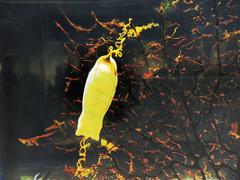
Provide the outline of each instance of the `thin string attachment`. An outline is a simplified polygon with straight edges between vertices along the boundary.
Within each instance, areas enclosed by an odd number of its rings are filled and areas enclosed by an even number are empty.
[[[77,167],[75,174],[75,176],[80,177],[78,178],[84,177],[88,177],[89,175],[94,173],[94,170],[91,168],[85,168],[84,169],[83,164],[86,160],[87,148],[89,148],[91,144],[92,143],[86,143],[86,142],[88,138],[89,137],[83,137],[80,141],[79,158],[76,165]]]
[[[119,36],[116,41],[114,45],[115,45],[116,49],[113,48],[113,46],[110,46],[108,50],[109,50],[108,56],[112,57],[113,53],[115,57],[122,57],[123,43],[125,42],[127,34],[128,34],[129,29],[131,29],[132,25],[133,18],[129,18],[129,22],[123,26],[122,31],[120,34],[119,32]]]
[[[152,29],[153,27],[157,27],[160,25],[157,23],[149,23],[146,25],[138,26],[134,26],[133,23],[133,19],[131,18],[130,17],[128,23],[123,26],[122,31],[123,32],[119,33],[119,37],[116,40],[115,44],[114,44],[116,49],[112,46],[109,47],[108,50],[109,51],[108,56],[112,57],[113,54],[116,57],[122,57],[123,45],[123,44],[126,40],[126,37],[135,38],[133,37],[137,38],[141,36],[139,35],[145,30]]]

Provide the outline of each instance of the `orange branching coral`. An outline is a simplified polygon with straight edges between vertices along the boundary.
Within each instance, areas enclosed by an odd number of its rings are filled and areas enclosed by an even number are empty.
[[[143,75],[144,80],[145,79],[149,79],[150,78],[154,75],[153,74],[151,71],[147,71],[149,72],[145,72]]]
[[[186,4],[193,4],[193,1],[191,0],[184,0],[182,1]]]
[[[116,30],[115,29],[110,27],[109,24],[112,25],[111,23],[106,23],[99,21],[94,12],[92,12],[92,16],[94,17],[96,22],[102,27],[108,31],[109,31],[110,34],[116,33]]]
[[[146,46],[149,48],[156,48],[163,49],[163,47],[161,43],[157,42],[149,42],[149,44],[148,42]]]
[[[81,70],[73,64],[68,61],[65,61],[66,64],[70,65],[70,66],[74,71],[81,72]]]
[[[125,26],[125,24],[124,22],[120,22],[116,19],[110,20],[112,21],[103,22],[99,20],[94,12],[91,12],[92,17],[94,18],[95,22],[92,26],[88,28],[82,27],[82,26],[75,23],[71,20],[65,15],[65,19],[67,20],[68,24],[78,32],[90,32],[96,28],[97,26],[98,25],[105,29],[105,30],[109,31],[110,34],[115,33],[117,33],[116,29],[113,27],[116,27],[121,28]]]
[[[161,3],[158,8],[154,9],[161,14],[165,12],[165,9],[163,3]]]
[[[68,34],[65,30],[61,25],[61,24],[56,21],[55,22],[56,26],[67,36],[68,36]]]
[[[53,132],[45,134],[31,138],[26,139],[20,138],[18,138],[18,141],[27,146],[39,146],[39,142],[38,142],[40,139],[47,138],[51,136],[56,132],[54,130]]]
[[[178,64],[184,60],[184,56],[181,52],[181,49],[180,52],[176,58],[175,57],[175,62]]]
[[[74,129],[77,128],[77,123],[76,122],[72,120],[68,120],[67,122],[70,126],[74,128]]]
[[[87,46],[88,51],[89,52],[82,57],[80,57],[84,59],[88,58],[93,55],[97,53],[97,51],[99,48],[100,47],[104,45],[109,43],[110,39],[106,39],[102,37],[96,40],[90,40],[90,42],[85,44],[86,48]]]
[[[237,37],[235,36],[240,35],[240,30],[232,31],[234,32],[228,32],[226,29],[225,32],[222,34],[224,35],[223,39],[228,41],[229,40],[232,38]]]
[[[203,161],[202,165],[203,163],[203,171],[205,175],[208,179],[213,179],[214,177],[213,178],[212,173],[209,172],[207,163],[204,161]]]
[[[65,172],[73,176],[75,175],[76,169],[74,167],[65,165],[64,169],[64,173]]]
[[[166,35],[165,38],[167,40],[172,39],[176,33],[178,28],[180,27],[180,25],[176,23],[172,24],[171,26],[175,25],[173,26],[175,26],[171,35]]]
[[[132,174],[134,170],[133,164],[133,160],[131,159],[130,158],[129,167],[129,173]]]
[[[209,143],[209,144],[211,147],[209,151],[210,153],[214,152],[214,151],[219,149],[220,145],[215,143]]]
[[[60,122],[56,120],[54,120],[54,124],[51,126],[45,129],[46,132],[52,131],[57,129],[61,127],[65,122],[63,121],[64,122]]]
[[[228,134],[229,134],[229,137],[230,135],[233,139],[240,140],[240,134],[238,134],[238,126],[239,126],[238,122],[235,122],[231,124],[231,129]]]
[[[119,173],[116,174],[116,179],[119,180],[125,180],[125,178]]]
[[[224,17],[219,17],[220,23],[218,24],[222,24],[227,25],[233,22],[234,22],[234,21],[239,19],[239,16],[227,15],[228,19],[222,18]]]
[[[88,28],[85,28],[72,22],[65,14],[65,17],[70,26],[71,26],[78,32],[89,32],[93,30],[96,26],[98,24],[95,23],[92,27]]]
[[[121,28],[122,30],[114,44],[116,48],[115,50],[111,45],[109,48],[109,54],[114,54],[116,58],[117,57],[121,57],[122,55],[122,50],[123,44],[125,41],[127,36],[128,37],[139,37],[142,32],[142,31],[153,28],[153,27],[157,27],[159,25],[156,23],[150,23],[146,25],[138,26],[134,27],[132,23],[132,19],[130,18],[128,23],[122,22],[117,21],[119,20],[114,19],[111,21],[103,22],[99,20],[96,16],[94,12],[92,12],[92,15],[95,20],[95,24],[90,28],[83,28],[82,26],[74,24],[69,18],[65,16],[66,19],[70,26],[74,28],[77,31],[89,32],[93,30],[96,26],[97,24],[108,31],[109,31],[109,34],[117,34],[117,29],[115,28]],[[90,40],[90,42],[83,45],[78,44],[76,45],[68,35],[68,34],[61,25],[57,22],[55,22],[57,27],[67,36],[69,40],[69,44],[65,43],[64,46],[70,54],[76,54],[78,55],[80,59],[85,59],[97,53],[97,50],[104,45],[106,45],[113,41],[112,40],[111,38],[107,39],[103,37],[100,38],[96,40]],[[82,56],[76,52],[76,48],[79,48],[77,47],[82,47],[86,48],[88,52],[83,56]],[[75,68],[73,69],[78,71],[78,68],[72,67]],[[68,88],[66,88],[67,92]]]
[[[120,28],[122,28],[126,25],[125,24],[124,22],[119,22],[118,20],[114,19],[112,21],[108,22],[103,22],[99,21],[94,12],[92,12],[92,16],[93,16],[96,22],[97,23],[102,27],[107,30],[108,30],[110,34],[117,33],[116,29],[112,28],[112,26],[116,26]]]
[[[160,14],[164,14],[165,13],[169,10],[174,9],[172,8],[176,8],[177,4],[181,1],[179,0],[166,0],[162,2],[161,2],[159,7],[155,9],[157,10],[156,11],[160,13]]]
[[[56,146],[55,145],[55,149],[64,151],[66,154],[69,153],[73,152],[77,150],[77,148],[67,148]]]
[[[78,32],[90,32],[94,30],[97,26],[98,25],[105,29],[105,30],[109,31],[109,34],[117,33],[117,29],[116,31],[115,27],[119,28],[123,28],[125,25],[125,23],[123,22],[121,22],[116,19],[114,19],[110,21],[103,22],[99,20],[94,12],[91,12],[92,17],[94,18],[95,22],[91,27],[87,28],[84,27],[80,25],[75,23],[71,20],[65,15],[65,18],[68,23],[72,28]],[[57,27],[59,27],[66,35],[65,31],[66,32],[59,23],[56,22]]]

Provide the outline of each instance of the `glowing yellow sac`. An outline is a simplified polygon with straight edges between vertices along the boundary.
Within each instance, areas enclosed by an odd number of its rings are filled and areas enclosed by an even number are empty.
[[[95,140],[99,142],[99,137],[101,129],[102,129],[103,119],[111,103],[115,93],[118,79],[117,78],[117,66],[115,61],[110,55],[102,56],[98,59],[88,75],[84,89],[82,104],[82,111],[80,116],[78,120],[78,126],[76,132],[76,136],[81,136],[90,137]]]

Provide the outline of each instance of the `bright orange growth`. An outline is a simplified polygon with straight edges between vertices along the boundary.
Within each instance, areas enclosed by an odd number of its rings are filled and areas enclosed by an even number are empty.
[[[69,153],[73,152],[77,150],[77,148],[67,148],[56,146],[55,145],[55,149],[56,149],[60,150],[65,151],[66,154]]]
[[[47,138],[54,134],[55,132],[56,131],[42,135],[31,138],[26,139],[18,138],[18,142],[19,141],[23,144],[27,146],[39,146],[39,143],[38,142],[40,139]]]
[[[65,172],[73,176],[75,175],[76,169],[74,167],[65,165],[64,169],[64,173]]]
[[[55,130],[61,127],[61,125],[62,125],[66,122],[62,121],[64,122],[60,122],[56,120],[54,120],[54,124],[51,126],[45,129],[46,132],[47,130],[47,132]]]
[[[145,79],[149,79],[150,78],[154,75],[153,74],[151,71],[147,71],[149,72],[145,72],[143,75],[144,80]]]
[[[223,39],[228,41],[229,40],[232,38],[237,37],[235,36],[240,35],[240,30],[232,31],[234,32],[228,32],[226,29],[225,32],[222,34],[224,35]]]
[[[133,163],[132,159],[130,159],[129,168],[129,173],[132,174],[134,169],[133,167]]]
[[[228,134],[229,134],[229,137],[230,135],[233,139],[240,140],[240,134],[238,134],[238,126],[239,126],[238,122],[235,122],[231,124],[231,129]]]

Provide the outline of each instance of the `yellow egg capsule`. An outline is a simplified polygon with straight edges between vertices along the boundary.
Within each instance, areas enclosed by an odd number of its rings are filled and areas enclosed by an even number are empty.
[[[99,142],[99,138],[103,123],[103,119],[111,103],[115,93],[118,79],[117,76],[117,66],[115,61],[109,53],[108,55],[102,56],[97,60],[94,66],[89,73],[86,82],[84,89],[82,105],[82,111],[80,116],[78,120],[78,126],[76,132],[76,136],[80,136],[89,137]]]

